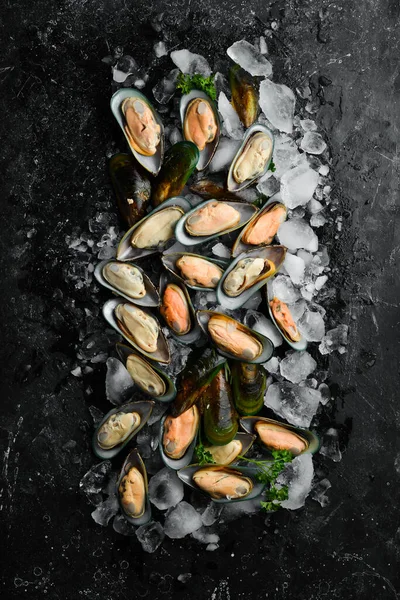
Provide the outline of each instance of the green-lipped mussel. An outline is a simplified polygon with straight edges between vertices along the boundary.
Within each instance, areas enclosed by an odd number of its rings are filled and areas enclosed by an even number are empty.
[[[252,435],[256,435],[262,445],[270,451],[275,450],[288,450],[295,456],[305,453],[314,453],[318,451],[319,447],[319,439],[313,432],[271,419],[265,417],[253,416],[248,416],[241,419],[240,424],[246,431]]]
[[[180,112],[184,138],[196,145],[200,153],[198,162],[196,168],[200,171],[206,168],[210,162],[214,154],[218,144],[220,135],[220,126],[218,112],[214,103],[204,92],[197,90],[193,90],[181,98],[180,105]]]
[[[134,264],[113,260],[104,260],[96,266],[94,274],[98,282],[105,287],[140,306],[145,306],[154,307],[160,304],[159,294],[149,278],[141,268]]]
[[[117,495],[120,507],[123,515],[128,522],[136,526],[140,526],[151,520],[151,509],[148,494],[148,481],[146,469],[137,449],[133,449],[127,457],[123,465],[119,475],[116,487]]]
[[[152,204],[156,207],[163,203],[168,199],[179,195],[182,191],[186,183],[196,167],[199,159],[199,151],[196,145],[191,142],[183,141],[175,144],[166,152],[164,163],[157,177],[154,181],[152,187]]]
[[[226,261],[209,258],[194,254],[181,252],[177,253],[164,253],[162,259],[164,267],[189,287],[196,290],[215,290],[223,274],[223,270],[226,265]]]
[[[128,227],[131,227],[146,215],[147,209],[150,205],[151,189],[151,185],[150,181],[139,164],[134,157],[124,153],[118,153],[111,157],[109,164],[109,171],[118,206],[121,216]]]
[[[229,191],[237,192],[253,184],[265,174],[269,167],[272,157],[274,143],[272,133],[264,126],[260,124],[254,124],[246,131],[243,142],[233,160],[228,173],[227,186]]]
[[[221,446],[226,444],[233,440],[238,430],[238,416],[233,404],[233,399],[231,387],[225,375],[225,369],[222,367],[215,375],[201,397],[201,402],[203,417],[203,428],[204,434],[210,445]]]
[[[264,397],[266,389],[267,375],[263,365],[235,362],[231,366],[233,395],[235,408],[240,415],[253,415],[258,413],[262,408],[264,404]]]
[[[160,441],[159,445],[162,459],[166,465],[173,469],[177,470],[191,463],[196,442],[200,421],[200,415],[197,406],[193,405],[185,411],[176,417],[169,415],[163,418],[161,422]]]
[[[232,104],[244,126],[247,128],[253,124],[257,118],[258,112],[258,95],[253,77],[238,65],[234,65],[229,72],[229,79],[232,96]]]
[[[201,330],[195,317],[195,312],[186,286],[168,273],[164,271],[160,278],[160,294],[161,300],[160,313],[171,332],[172,336],[182,343],[186,344],[190,344],[197,340],[201,334]]]
[[[266,292],[267,299],[270,316],[272,321],[288,344],[295,350],[300,351],[305,350],[307,346],[307,341],[300,332],[288,306],[273,294],[272,285],[268,285]]]
[[[210,453],[215,463],[222,465],[228,465],[233,463],[239,455],[244,456],[251,447],[256,437],[245,432],[239,431],[231,441],[226,444],[211,446],[207,444],[204,445],[205,450]]]

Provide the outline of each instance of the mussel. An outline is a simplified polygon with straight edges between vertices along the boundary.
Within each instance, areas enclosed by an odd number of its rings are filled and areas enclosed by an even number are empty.
[[[97,265],[94,274],[98,282],[105,287],[122,296],[130,301],[134,301],[137,305],[144,306],[158,306],[160,302],[160,298],[156,289],[149,278],[139,266],[118,261],[113,259],[104,261]]]
[[[250,127],[246,132],[243,142],[232,162],[229,170],[227,184],[228,190],[235,192],[242,190],[255,182],[267,172],[272,156],[274,143],[272,134],[264,125],[256,124]]]
[[[162,302],[160,308],[160,312],[168,325],[177,335],[183,335],[189,332],[191,328],[191,317],[188,304],[187,299],[181,287],[174,283],[170,283],[166,285],[162,298]]]
[[[252,415],[256,414],[262,409],[264,401],[264,396],[266,389],[267,375],[263,366],[256,364],[251,364],[239,362],[234,362],[231,367],[232,377],[232,384],[234,403],[237,411],[242,415]]]
[[[152,188],[152,202],[154,206],[158,206],[170,198],[179,195],[182,191],[186,183],[196,167],[199,159],[199,151],[196,145],[188,141],[175,143],[166,153],[164,163],[160,172],[154,182]]]
[[[187,253],[172,253],[163,255],[162,260],[165,267],[172,273],[184,282],[187,286],[196,290],[214,290],[217,286],[223,274],[223,267],[226,263],[223,261],[201,257],[203,256]]]
[[[183,129],[183,133],[185,140],[192,142],[198,147],[200,154],[197,169],[202,170],[206,168],[210,161],[218,145],[220,133],[220,127],[218,113],[214,103],[204,92],[197,90],[192,90],[190,93],[183,96],[180,103],[180,111]]]
[[[215,375],[206,389],[201,398],[204,434],[210,445],[220,446],[224,445],[232,441],[236,434],[238,429],[238,416],[234,407],[231,387],[225,375],[225,369],[222,367]]]
[[[288,306],[278,298],[273,296],[272,286],[267,286],[267,298],[269,311],[271,319],[284,338],[290,346],[299,351],[304,350],[307,346],[307,340],[303,337],[299,331]]]
[[[226,177],[222,176],[221,173],[213,173],[196,180],[190,186],[190,190],[194,193],[200,196],[206,200],[211,199],[219,199],[236,201],[240,201],[240,197],[237,195],[229,191],[226,186]]]
[[[232,440],[226,444],[222,445],[214,445],[212,446],[205,444],[204,448],[209,453],[210,453],[215,463],[222,465],[227,465],[233,463],[239,456],[239,458],[245,455],[251,447],[256,437],[245,432],[238,432]]]
[[[148,496],[148,482],[146,470],[143,462],[137,450],[133,449],[126,459],[121,470],[117,483],[117,494],[119,503],[122,513],[128,522],[134,525],[139,526],[148,522],[151,518],[151,509]]]
[[[257,118],[258,110],[258,95],[253,77],[238,65],[234,65],[230,70],[229,75],[230,86],[232,94],[232,103],[241,121],[244,125],[247,128],[251,126]]]
[[[150,204],[151,188],[150,180],[146,176],[138,162],[130,155],[122,153],[118,153],[111,157],[109,164],[109,169],[111,180],[116,197],[119,210],[122,217],[126,224],[131,227],[138,221],[146,215],[147,208]]]
[[[305,453],[315,453],[319,448],[319,439],[313,432],[274,420],[264,417],[251,416],[242,418],[240,422],[242,426],[249,434],[256,435],[262,444],[269,450],[288,450],[295,456]]]
[[[191,462],[193,454],[200,421],[200,416],[197,406],[192,406],[176,418],[170,415],[162,419],[161,430],[161,440],[160,447],[161,455],[165,463],[172,468],[177,469],[187,465]]]

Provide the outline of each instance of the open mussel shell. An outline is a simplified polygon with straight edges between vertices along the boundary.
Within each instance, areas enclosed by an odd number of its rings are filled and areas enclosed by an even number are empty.
[[[195,436],[193,440],[187,449],[182,457],[178,459],[174,459],[170,457],[165,453],[163,445],[164,425],[167,415],[166,415],[161,419],[160,426],[160,431],[159,448],[162,460],[166,466],[174,470],[178,470],[189,465],[192,461],[194,453],[195,448],[197,443],[199,426],[197,427],[197,431]]]
[[[126,300],[119,298],[115,298],[106,302],[103,307],[103,315],[107,322],[122,336],[142,355],[152,360],[162,363],[168,364],[170,361],[170,353],[168,345],[160,326],[157,344],[157,348],[155,352],[148,352],[139,347],[133,340],[120,329],[115,314],[116,307],[121,304],[126,304]],[[143,307],[139,307],[144,312],[148,312]],[[154,318],[156,317],[150,313],[148,313]]]
[[[227,184],[228,191],[237,192],[250,186],[260,179],[268,170],[272,158],[274,145],[274,139],[272,134],[268,128],[261,124],[255,123],[248,128],[246,132],[242,143],[232,162],[228,173]],[[234,178],[233,173],[236,163],[244,150],[247,143],[250,137],[259,132],[264,133],[270,137],[272,144],[272,149],[270,158],[266,163],[264,169],[254,177],[251,179],[247,179],[241,183],[237,183]]]
[[[239,308],[248,301],[250,297],[264,285],[272,277],[279,271],[284,261],[287,249],[285,246],[278,245],[272,246],[257,247],[247,252],[242,253],[231,263],[224,273],[217,287],[217,298],[219,303],[223,306],[232,310]],[[233,271],[241,260],[259,258],[270,261],[274,266],[264,273],[260,274],[253,284],[243,290],[239,295],[233,296],[228,295],[224,288],[224,284],[228,275]]]
[[[194,464],[180,469],[177,473],[178,477],[187,485],[210,498],[213,502],[221,504],[234,503],[254,499],[261,495],[266,485],[267,484],[257,480],[258,469],[254,467],[236,466],[232,467],[228,467],[224,465],[202,465]],[[249,494],[241,498],[232,499],[226,498],[216,499],[211,497],[207,492],[203,490],[194,482],[193,477],[195,473],[202,469],[213,470],[222,470],[226,471],[249,478],[252,482],[253,486]]]
[[[177,391],[174,383],[170,377],[163,371],[154,365],[147,362],[140,353],[135,351],[131,348],[117,341],[116,346],[116,350],[121,360],[125,367],[129,356],[135,355],[142,359],[148,366],[151,369],[162,379],[165,385],[165,392],[161,395],[156,395],[143,388],[135,381],[135,383],[140,390],[157,400],[157,402],[169,403],[176,397]]]
[[[243,237],[255,224],[264,214],[270,211],[277,206],[281,207],[285,210],[287,215],[287,210],[285,206],[281,200],[281,196],[280,191],[271,197],[264,205],[259,212],[254,215],[244,228],[240,232],[236,240],[233,245],[231,253],[232,257],[236,257],[243,252],[246,252],[259,246],[254,245],[245,243],[242,240]],[[263,243],[260,245],[268,245]]]
[[[175,234],[176,240],[186,246],[191,246],[204,243],[210,240],[232,232],[244,226],[259,210],[253,205],[245,202],[237,202],[221,200],[221,201],[212,199],[198,205],[183,216],[176,225]],[[217,232],[210,235],[191,235],[187,230],[187,223],[192,214],[211,203],[216,203],[220,202],[230,206],[239,212],[240,216],[240,221],[233,226]]]
[[[134,303],[139,306],[157,307],[160,303],[160,299],[157,290],[145,272],[139,266],[132,264],[132,266],[140,272],[142,276],[146,294],[141,298],[136,298],[129,295],[111,284],[104,276],[104,269],[106,265],[114,263],[124,265],[128,263],[118,261],[114,259],[110,260],[104,260],[97,265],[94,272],[95,277],[100,284],[106,288]]]
[[[273,354],[274,348],[273,344],[270,339],[247,327],[238,321],[222,313],[209,310],[198,310],[196,314],[200,326],[212,343],[217,349],[218,353],[227,358],[238,361],[252,363],[263,363],[269,360]],[[224,317],[227,323],[245,333],[255,339],[260,345],[260,353],[253,358],[249,359],[245,358],[243,355],[238,356],[225,350],[215,343],[208,329],[208,324],[212,316]]]
[[[179,252],[177,253],[164,253],[162,257],[162,262],[165,268],[173,274],[176,278],[182,282],[188,287],[195,290],[200,291],[216,291],[217,286],[213,287],[206,287],[198,286],[190,284],[187,280],[183,278],[178,267],[176,265],[177,261],[184,256],[188,256],[197,258],[205,260],[218,266],[223,270],[227,267],[227,261],[211,258],[187,252]]]
[[[218,449],[218,453],[219,452],[224,450],[225,446],[229,446],[233,442],[240,442],[241,448],[237,455],[227,462],[223,461],[215,461],[222,465],[235,464],[239,460],[241,460],[237,458],[238,455],[243,456],[249,451],[253,444],[256,438],[255,435],[252,435],[247,432],[237,432],[233,440],[224,446],[212,446],[206,445],[204,446],[206,451],[210,451],[210,448]]]
[[[111,459],[119,453],[143,427],[148,420],[152,412],[155,403],[151,400],[146,401],[130,402],[114,408],[105,415],[97,427],[93,436],[92,443],[93,451],[100,459],[104,460]],[[109,418],[118,413],[134,413],[132,412],[138,413],[140,417],[140,422],[134,427],[129,435],[123,441],[111,448],[105,449],[100,446],[98,439],[98,434],[103,425],[107,422]]]
[[[309,430],[301,428],[265,417],[255,416],[248,416],[240,418],[240,424],[246,432],[255,436],[262,445],[267,448],[258,435],[254,425],[260,421],[274,426],[278,426],[290,432],[292,432],[304,440],[308,447],[299,454],[309,453],[313,454],[318,451],[320,444],[320,440],[314,433]]]
[[[128,522],[136,526],[140,526],[150,521],[151,517],[151,508],[148,493],[148,481],[146,469],[142,459],[137,449],[133,449],[126,458],[119,475],[117,482],[116,489],[119,505],[123,515]],[[143,511],[141,515],[136,517],[127,514],[122,502],[120,490],[120,486],[123,479],[129,472],[132,468],[136,468],[142,477],[144,484],[144,496]]]
[[[270,284],[267,284],[266,291],[266,298],[269,312],[271,320],[287,343],[295,350],[299,351],[303,351],[307,348],[308,342],[302,334],[299,335],[301,336],[299,341],[292,341],[285,332],[278,324],[274,316],[269,303],[273,299],[272,288]]]
[[[219,142],[220,134],[220,122],[217,109],[214,103],[206,93],[199,90],[192,90],[191,92],[182,96],[180,103],[180,114],[183,132],[185,129],[185,124],[187,108],[191,102],[197,98],[206,100],[213,112],[217,127],[217,131],[214,140],[206,144],[203,150],[199,149],[200,155],[199,160],[196,167],[198,171],[204,170],[210,162],[215,152]]]
[[[159,286],[161,302],[162,303],[165,290],[168,284],[174,284],[179,287],[186,301],[191,324],[188,332],[183,334],[179,334],[173,329],[169,325],[166,320],[162,317],[172,335],[175,339],[184,344],[190,344],[196,341],[202,334],[200,327],[197,321],[194,308],[186,286],[179,281],[165,272],[161,274],[160,281],[160,288]]]
[[[132,88],[122,88],[112,95],[110,103],[111,109],[124,134],[131,151],[139,163],[148,171],[154,175],[157,175],[162,165],[164,154],[164,128],[160,117],[148,99],[140,92],[136,89]],[[151,156],[147,156],[138,152],[132,145],[130,140],[125,130],[126,121],[121,106],[126,98],[137,98],[146,104],[152,112],[155,120],[161,129],[160,140],[155,154]]]
[[[134,248],[131,244],[131,238],[137,228],[150,218],[159,212],[169,207],[179,207],[185,214],[190,208],[190,203],[184,198],[178,196],[169,199],[156,208],[127,231],[122,238],[117,249],[117,260],[124,261],[129,261],[137,259],[141,257],[163,251],[169,240],[165,244],[149,248]]]

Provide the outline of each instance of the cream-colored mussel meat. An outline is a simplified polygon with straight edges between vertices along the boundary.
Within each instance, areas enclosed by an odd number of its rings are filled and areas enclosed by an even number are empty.
[[[115,310],[115,315],[117,319],[120,329],[138,345],[144,351],[151,353],[157,351],[157,345],[160,328],[158,323],[155,318],[133,305],[126,303],[118,304]]]
[[[216,464],[227,465],[231,463],[235,460],[237,456],[241,454],[242,450],[242,443],[238,440],[233,440],[230,442],[222,446],[209,446],[205,447],[206,451],[210,452]]]
[[[196,256],[184,255],[176,261],[176,265],[185,281],[190,285],[207,288],[216,288],[223,274],[223,270],[217,265],[205,259]]]
[[[208,330],[214,342],[222,349],[237,357],[246,360],[253,360],[262,353],[262,344],[253,336],[246,331],[240,328],[238,324],[224,317],[224,315],[214,315],[209,319],[208,326]]]
[[[135,267],[129,264],[114,262],[110,262],[103,267],[103,276],[112,286],[131,297],[135,299],[143,298],[146,294],[146,290],[141,272]]]
[[[193,480],[200,489],[209,493],[210,496],[215,499],[236,499],[246,497],[253,490],[253,484],[251,480],[240,473],[229,469],[209,469],[205,468],[197,471],[193,476]]]
[[[175,225],[183,215],[184,211],[179,207],[173,206],[161,210],[149,217],[133,231],[130,242],[133,247],[138,248],[153,248],[165,243],[174,236]]]
[[[166,385],[162,378],[158,374],[146,361],[137,355],[131,354],[126,361],[126,367],[134,382],[143,390],[153,396],[162,396],[166,390]]]
[[[119,485],[118,489],[120,500],[123,510],[128,516],[136,518],[142,516],[145,510],[146,498],[146,488],[144,479],[139,470],[135,467],[131,467],[127,474],[122,479]]]
[[[266,134],[262,132],[257,132],[249,138],[240,155],[236,161],[233,170],[233,176],[236,182],[240,184],[247,180],[254,179],[262,173],[271,157],[273,148],[271,138]]]
[[[268,274],[274,267],[273,263],[267,259],[259,258],[247,258],[239,261],[235,267],[227,276],[223,284],[223,287],[226,294],[233,297],[238,295],[256,283],[260,276]]]
[[[196,211],[186,220],[185,227],[189,234],[195,236],[204,236],[213,235],[217,233],[222,232],[233,227],[239,223],[241,217],[240,212],[230,205],[220,201],[209,202],[204,206]]]
[[[127,439],[134,429],[138,427],[141,419],[139,414],[135,412],[117,412],[110,416],[100,428],[97,434],[97,440],[100,447],[107,450],[113,448]]]

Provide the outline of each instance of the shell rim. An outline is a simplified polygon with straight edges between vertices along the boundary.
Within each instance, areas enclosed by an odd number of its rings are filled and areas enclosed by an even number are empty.
[[[156,288],[144,270],[137,265],[127,261],[121,261],[115,258],[104,260],[98,263],[94,271],[94,275],[97,281],[104,287],[110,290],[114,293],[125,298],[130,302],[137,304],[139,306],[158,307],[160,304],[160,298]],[[146,292],[145,296],[142,298],[132,298],[128,295],[110,284],[103,275],[103,270],[106,265],[113,262],[131,265],[141,272],[143,279]],[[146,297],[150,296],[149,289],[154,298],[151,303],[145,302]]]

